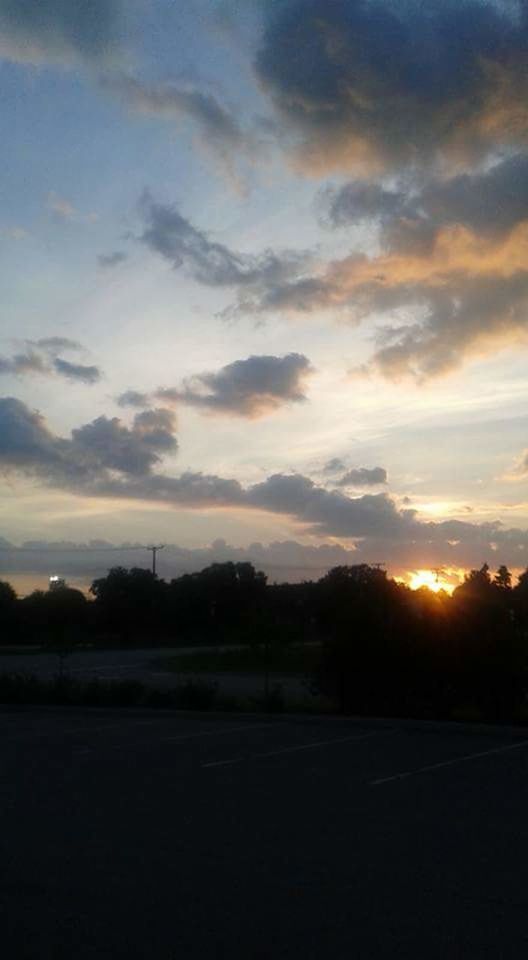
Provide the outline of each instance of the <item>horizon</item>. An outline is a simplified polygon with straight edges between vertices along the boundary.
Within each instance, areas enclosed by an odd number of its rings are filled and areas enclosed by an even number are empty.
[[[214,564],[246,562],[265,574],[269,583],[286,583],[315,582],[337,567],[351,567],[364,564],[373,568],[381,568],[388,578],[415,591],[424,587],[434,593],[443,591],[450,594],[463,583],[470,571],[450,567],[416,568],[398,572],[383,563],[363,560],[335,545],[323,544],[316,548],[305,548],[294,542],[278,542],[267,545],[254,544],[247,548],[236,547],[220,540],[206,547],[186,549],[174,544],[163,544],[155,562],[158,578],[167,582],[187,574],[199,572]],[[89,544],[43,543],[29,542],[17,546],[4,541],[0,547],[0,581],[8,582],[21,598],[33,592],[48,589],[55,578],[64,579],[67,586],[79,589],[88,596],[94,580],[107,575],[113,567],[152,569],[151,548],[145,544],[112,544],[99,541]],[[513,585],[519,579],[525,568],[510,568]],[[492,574],[501,565],[484,561],[473,569],[479,569],[485,564]]]

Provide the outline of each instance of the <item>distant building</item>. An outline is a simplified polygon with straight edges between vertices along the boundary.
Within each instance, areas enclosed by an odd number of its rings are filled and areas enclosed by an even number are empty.
[[[62,589],[66,587],[66,580],[63,578],[56,575],[49,576],[49,590],[54,591]]]

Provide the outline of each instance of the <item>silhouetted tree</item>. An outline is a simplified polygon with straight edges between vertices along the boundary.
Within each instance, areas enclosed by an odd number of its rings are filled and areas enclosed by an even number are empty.
[[[0,580],[0,624],[2,635],[47,643],[63,653],[88,630],[111,631],[129,639],[182,636],[207,643],[234,641],[258,645],[265,664],[272,663],[272,648],[297,640],[318,639],[322,641],[317,678],[318,687],[349,712],[451,717],[456,710],[477,709],[485,719],[515,719],[528,694],[528,568],[513,588],[509,569],[501,565],[492,579],[488,565],[470,571],[452,596],[423,588],[415,592],[389,578],[384,571],[366,564],[335,567],[317,582],[267,585],[266,577],[250,563],[215,563],[196,573],[185,575],[166,583],[144,568],[114,568],[91,584],[92,603],[79,591],[63,586],[47,593],[38,590],[20,601],[10,585]]]
[[[17,598],[16,593],[12,586],[6,581],[0,581],[0,637],[5,643],[16,638],[13,635],[16,623],[16,616]]]
[[[505,565],[501,565],[498,569],[496,573],[493,581],[496,586],[501,589],[506,590],[510,590],[512,585],[512,577],[510,572]]]
[[[96,609],[99,625],[119,633],[124,637],[140,634],[149,636],[159,630],[163,623],[164,600],[167,588],[165,582],[161,580],[149,570],[142,568],[133,568],[129,570],[121,567],[116,567],[111,569],[106,577],[97,579],[91,584],[90,591],[95,598]]]

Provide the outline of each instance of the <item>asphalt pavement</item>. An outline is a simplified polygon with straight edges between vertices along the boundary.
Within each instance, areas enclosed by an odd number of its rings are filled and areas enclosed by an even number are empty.
[[[325,718],[212,717],[147,711],[5,708],[0,711],[0,936],[5,960],[66,960],[208,958],[318,958],[525,958],[528,947],[528,731],[477,731],[455,725],[435,726]]]

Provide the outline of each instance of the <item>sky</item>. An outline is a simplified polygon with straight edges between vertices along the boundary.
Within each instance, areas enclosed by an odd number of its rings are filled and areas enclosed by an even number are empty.
[[[149,565],[148,543],[164,543],[157,569],[166,578],[222,560],[250,560],[276,580],[312,579],[338,563],[383,563],[390,574],[411,581],[417,570],[439,568],[448,583],[486,562],[519,570],[528,566],[528,0],[206,0],[25,0],[0,0],[2,171],[0,215],[0,575],[25,593],[56,573],[84,586],[114,564]]]

